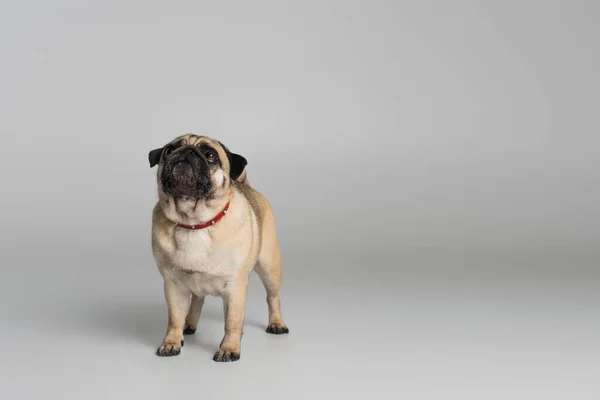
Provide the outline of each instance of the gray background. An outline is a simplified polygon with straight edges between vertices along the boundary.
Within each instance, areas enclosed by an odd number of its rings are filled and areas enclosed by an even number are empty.
[[[0,140],[1,224],[0,397],[9,399],[62,398],[324,398],[597,399],[600,394],[599,295],[600,174],[598,109],[600,105],[599,4],[593,1],[317,1],[192,2],[39,0],[3,2],[0,8]],[[167,318],[160,278],[150,251],[150,214],[156,200],[155,171],[148,167],[147,152],[188,131],[214,136],[249,159],[249,181],[271,200],[276,213],[284,260],[283,315],[291,330],[290,336],[276,337],[265,334],[267,315],[264,292],[256,276],[252,276],[241,362],[219,365],[211,360],[223,333],[220,299],[208,299],[196,338],[188,338],[181,356],[164,360],[153,355],[164,334]]]

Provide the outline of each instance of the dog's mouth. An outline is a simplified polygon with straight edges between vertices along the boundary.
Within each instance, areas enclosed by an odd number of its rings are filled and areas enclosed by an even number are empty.
[[[190,163],[184,161],[180,161],[175,164],[172,169],[171,174],[173,183],[184,186],[194,186],[198,180],[196,172]]]
[[[173,157],[166,162],[161,178],[164,189],[168,195],[178,198],[182,197],[201,198],[206,198],[210,196],[211,188],[210,170],[207,161],[193,152],[184,152]]]

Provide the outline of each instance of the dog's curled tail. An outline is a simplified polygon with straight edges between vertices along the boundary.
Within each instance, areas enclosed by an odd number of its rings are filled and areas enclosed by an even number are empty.
[[[248,181],[246,169],[244,169],[242,173],[240,175],[236,180],[236,181],[245,185],[249,185],[249,181]]]

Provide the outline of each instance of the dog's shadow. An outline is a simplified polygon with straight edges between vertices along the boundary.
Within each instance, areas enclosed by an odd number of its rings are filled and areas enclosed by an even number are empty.
[[[68,315],[73,329],[83,330],[85,334],[106,339],[114,339],[130,341],[155,349],[159,346],[166,332],[168,318],[166,304],[159,302],[135,302],[128,301],[120,303],[104,304],[87,304],[77,308]],[[210,304],[205,304],[201,315],[196,335],[185,335],[185,341],[212,353],[217,349],[222,338],[224,325],[224,317],[221,309]],[[244,323],[245,328],[259,329],[263,330],[267,327],[246,316]]]

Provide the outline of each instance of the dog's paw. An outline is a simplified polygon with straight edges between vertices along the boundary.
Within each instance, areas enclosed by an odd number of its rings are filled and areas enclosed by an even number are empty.
[[[184,344],[184,341],[181,341],[180,344],[169,342],[165,342],[157,349],[156,354],[157,356],[166,357],[175,356],[179,355]]]
[[[191,335],[195,334],[196,330],[196,328],[192,328],[191,326],[186,324],[184,329],[183,332],[184,335]]]
[[[222,348],[221,348],[214,354],[213,361],[220,362],[227,362],[238,361],[240,358],[240,352],[238,351]]]
[[[266,332],[272,334],[287,334],[289,333],[289,329],[285,324],[281,323],[272,323],[267,327]]]

